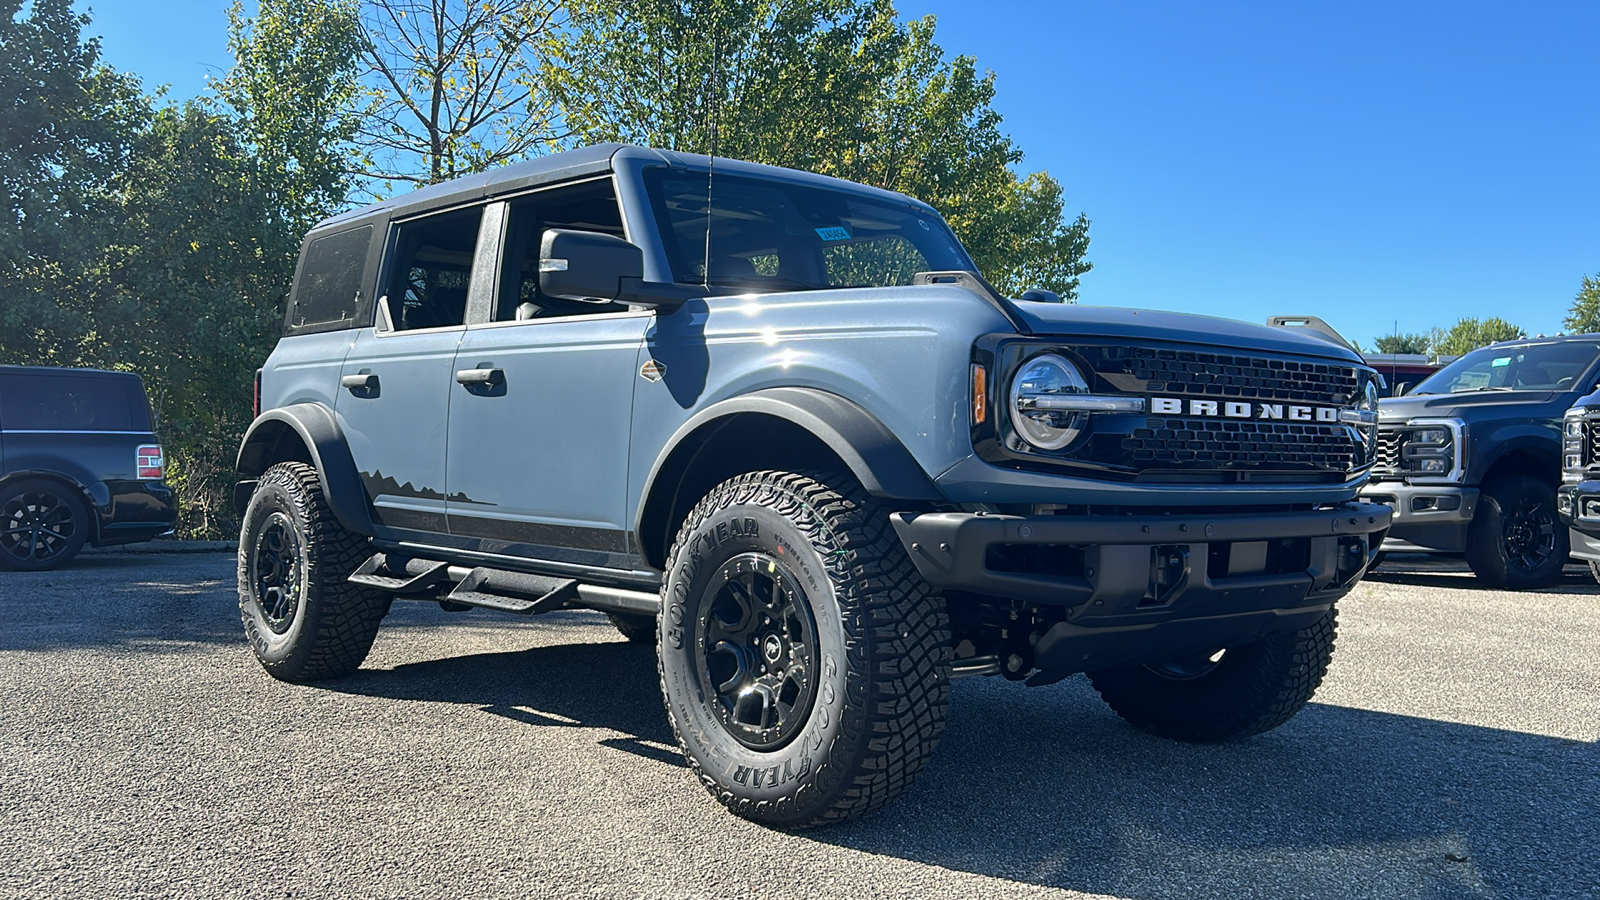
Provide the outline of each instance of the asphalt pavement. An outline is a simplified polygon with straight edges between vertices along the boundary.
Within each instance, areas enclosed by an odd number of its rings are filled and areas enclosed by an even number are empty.
[[[731,817],[687,776],[661,710],[652,651],[624,643],[601,615],[577,611],[530,619],[398,602],[359,674],[321,687],[279,684],[257,667],[239,628],[230,554],[84,556],[63,572],[0,575],[0,897],[506,897],[819,898],[823,897],[1438,898],[1600,897],[1600,588],[1575,566],[1557,590],[1519,594],[1480,589],[1458,563],[1397,559],[1344,600],[1335,663],[1315,702],[1282,729],[1239,744],[1201,748],[1162,741],[1122,725],[1081,678],[1034,690],[992,678],[958,681],[944,743],[913,789],[876,815],[839,827],[789,835]]]

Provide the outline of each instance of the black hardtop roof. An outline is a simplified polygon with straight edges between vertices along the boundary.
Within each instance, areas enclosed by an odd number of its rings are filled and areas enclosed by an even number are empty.
[[[19,365],[13,364],[0,364],[0,375],[25,374],[49,374],[75,376],[114,377],[140,379],[137,373],[91,368]]]
[[[490,171],[435,184],[329,218],[315,226],[314,232],[356,223],[382,212],[394,217],[403,217],[523,191],[549,184],[609,173],[627,159],[692,171],[704,171],[714,164],[708,156],[609,142],[501,166]],[[715,172],[874,195],[879,201],[902,203],[931,212],[933,207],[905,195],[815,173],[719,157],[714,160]]]

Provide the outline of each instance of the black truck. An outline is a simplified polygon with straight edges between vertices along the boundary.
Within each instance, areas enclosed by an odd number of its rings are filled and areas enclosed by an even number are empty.
[[[1562,416],[1582,396],[1594,390],[1600,374],[1600,334],[1504,341],[1464,355],[1419,384],[1405,396],[1381,400],[1377,459],[1361,499],[1391,506],[1394,521],[1382,546],[1383,552],[1402,551],[1463,554],[1477,577],[1496,587],[1524,589],[1546,586],[1558,579],[1569,554],[1568,531],[1558,517],[1556,502],[1562,464]]]

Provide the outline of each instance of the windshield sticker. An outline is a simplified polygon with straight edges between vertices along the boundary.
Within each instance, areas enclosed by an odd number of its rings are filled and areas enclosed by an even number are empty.
[[[814,229],[818,236],[825,241],[845,241],[851,238],[850,232],[844,226],[835,226],[833,227],[822,227]]]
[[[1510,357],[1495,358],[1490,365],[1493,367],[1503,367],[1508,365],[1511,361]]]

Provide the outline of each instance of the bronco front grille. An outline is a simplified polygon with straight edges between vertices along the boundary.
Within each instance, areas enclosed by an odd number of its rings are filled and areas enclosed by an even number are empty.
[[[1145,466],[1208,464],[1220,467],[1307,468],[1347,471],[1355,466],[1355,448],[1344,426],[1277,422],[1221,421],[1204,419],[1152,418],[1147,420],[1147,427],[1137,429],[1122,442],[1134,461]]]
[[[1355,367],[1319,362],[1178,350],[1134,348],[1106,348],[1104,358],[1109,362],[1124,361],[1124,372],[1144,384],[1144,389],[1153,393],[1246,398],[1264,401],[1300,402],[1340,406],[1348,404],[1358,391],[1358,373]]]

